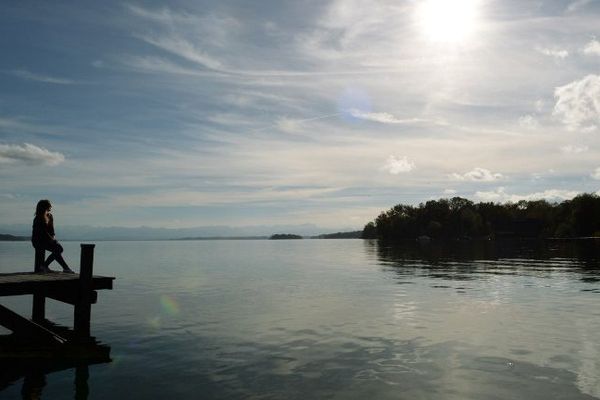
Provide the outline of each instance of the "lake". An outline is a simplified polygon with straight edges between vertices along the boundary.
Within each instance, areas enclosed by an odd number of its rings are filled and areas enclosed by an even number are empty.
[[[117,277],[113,291],[99,291],[98,303],[92,307],[92,335],[111,347],[112,362],[89,366],[88,399],[153,399],[157,398],[260,399],[600,399],[600,241],[561,242],[455,243],[444,245],[389,245],[360,240],[226,240],[210,241],[96,242],[94,273]],[[34,252],[28,242],[0,242],[0,273],[32,270]],[[75,396],[74,369],[47,374],[42,398],[69,399]],[[47,318],[65,325],[72,325],[72,307],[48,299]],[[27,316],[31,308],[30,296],[0,298],[0,303]],[[79,242],[64,242],[66,260],[78,271]],[[21,398],[22,378],[0,390],[0,399]]]

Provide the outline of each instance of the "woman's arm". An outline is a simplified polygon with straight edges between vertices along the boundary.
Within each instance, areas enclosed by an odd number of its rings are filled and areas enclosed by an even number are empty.
[[[55,239],[55,233],[52,214],[48,213],[48,220],[47,229],[47,233],[51,240],[54,241]]]

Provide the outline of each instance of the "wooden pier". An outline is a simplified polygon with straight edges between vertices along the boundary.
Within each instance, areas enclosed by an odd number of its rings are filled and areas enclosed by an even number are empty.
[[[95,244],[81,244],[80,274],[73,274],[58,272],[44,273],[34,272],[12,273],[0,274],[0,296],[33,295],[33,302],[31,319],[21,316],[0,304],[0,324],[10,330],[19,337],[27,339],[33,343],[52,345],[62,345],[75,342],[85,342],[91,339],[90,331],[91,305],[97,302],[97,290],[106,289],[112,289],[114,277],[93,276],[93,255]],[[46,297],[74,306],[74,313],[73,332],[66,334],[62,331],[53,328],[53,324],[49,323],[45,318],[45,305]],[[38,261],[39,254],[36,258],[36,266]]]

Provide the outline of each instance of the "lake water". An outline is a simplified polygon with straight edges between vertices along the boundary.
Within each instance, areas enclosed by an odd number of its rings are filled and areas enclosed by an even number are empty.
[[[600,246],[599,242],[562,243],[492,244],[458,243],[446,246],[390,246],[362,240],[300,240],[278,241],[234,241],[96,242],[94,273],[116,277],[114,291],[99,291],[98,303],[92,307],[92,334],[111,347],[112,362],[89,366],[89,399],[153,399],[157,398],[264,399],[600,399]],[[0,273],[31,270],[34,254],[29,243],[0,242]],[[47,374],[42,397],[49,399],[74,399],[74,369]],[[48,300],[46,317],[61,324],[72,325],[72,307]],[[0,298],[1,304],[26,315],[31,310],[31,296]],[[22,378],[0,391],[0,398],[21,398]],[[75,267],[79,259],[79,243],[65,242],[65,258]]]

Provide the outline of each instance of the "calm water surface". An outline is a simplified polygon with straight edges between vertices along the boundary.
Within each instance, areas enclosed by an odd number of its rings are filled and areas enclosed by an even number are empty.
[[[101,291],[92,311],[92,334],[111,347],[111,363],[89,366],[89,399],[213,398],[218,399],[365,399],[520,399],[600,399],[600,243],[495,245],[456,244],[444,247],[389,246],[363,240],[322,240],[262,241],[97,242],[95,254],[95,274],[117,276],[114,291]],[[34,255],[29,243],[0,242],[0,272],[30,271]],[[47,374],[42,398],[74,399],[74,369]],[[62,324],[72,325],[72,307],[48,300],[47,318]],[[0,303],[26,315],[31,309],[31,297],[0,298]],[[0,391],[0,398],[21,398],[22,378]],[[66,259],[74,266],[79,258],[79,243],[65,242]]]

